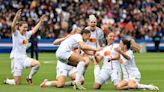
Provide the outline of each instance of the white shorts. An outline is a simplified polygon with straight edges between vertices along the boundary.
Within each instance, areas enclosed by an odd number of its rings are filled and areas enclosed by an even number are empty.
[[[33,60],[33,59],[28,57],[25,57],[21,58],[15,58],[11,60],[11,69],[14,77],[15,76],[21,76],[22,70],[24,68],[29,68],[30,67]]]
[[[111,81],[112,81],[114,85],[116,85],[120,82],[121,78],[120,80],[120,74],[116,71],[112,71],[114,70],[102,68],[100,72],[100,74],[97,79],[96,82],[97,83],[101,84],[101,85],[108,81],[108,79],[112,78],[111,79]]]
[[[58,53],[60,52],[56,53],[56,55],[57,59],[62,62],[65,63],[67,63],[70,56],[72,55],[73,51],[68,51],[70,52],[62,52]]]
[[[116,86],[121,80],[121,71],[119,70],[114,69],[116,70],[112,70],[111,79],[112,83]]]
[[[124,77],[125,82],[126,81],[133,80],[138,83],[139,83],[141,78],[140,74],[134,74],[136,75],[131,75]]]
[[[57,62],[56,73],[56,79],[60,76],[70,77],[71,75],[72,74],[77,72],[77,71],[76,67],[71,66],[59,61]]]

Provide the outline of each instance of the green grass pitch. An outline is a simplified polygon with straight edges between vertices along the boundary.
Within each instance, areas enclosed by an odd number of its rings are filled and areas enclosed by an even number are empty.
[[[50,87],[44,88],[40,88],[40,83],[46,78],[50,80],[54,80],[55,79],[56,71],[56,61],[55,54],[53,53],[40,53],[39,56],[39,61],[41,62],[41,66],[39,71],[33,78],[33,85],[31,86],[27,84],[25,79],[28,74],[30,70],[31,69],[24,69],[22,75],[22,81],[21,85],[16,86],[8,85],[4,85],[3,82],[5,76],[7,76],[12,79],[12,75],[10,69],[10,63],[9,54],[0,54],[0,92],[74,92],[73,88],[71,87],[60,88]],[[141,83],[146,84],[153,84],[159,86],[160,90],[160,92],[164,92],[164,53],[146,53],[142,54],[135,54],[136,62],[139,69],[142,75],[141,82]],[[88,89],[82,92],[120,92],[118,91],[116,91],[110,81],[109,82],[108,84],[103,85],[103,87],[99,90],[94,90],[92,87],[94,81],[93,70],[93,63],[91,62],[86,72],[85,78],[85,82],[84,86]],[[134,92],[134,91],[135,90],[125,90],[127,91],[119,91],[121,92]],[[153,92],[151,91],[141,91],[144,92]],[[139,91],[135,91],[135,92],[140,92],[141,90]]]

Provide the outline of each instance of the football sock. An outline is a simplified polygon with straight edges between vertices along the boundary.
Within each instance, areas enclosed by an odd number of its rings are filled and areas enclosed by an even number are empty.
[[[37,66],[32,67],[31,71],[28,77],[30,79],[32,79],[32,75],[33,76],[38,72],[40,65],[35,65]]]
[[[140,84],[139,83],[137,88],[142,89],[146,88],[150,88],[150,85]]]
[[[72,81],[67,81],[69,82],[65,82],[65,86],[72,86]]]
[[[52,81],[48,81],[44,84],[47,86],[52,86]]]
[[[16,84],[14,79],[6,79],[6,83],[11,85],[15,85]]]
[[[80,61],[77,66],[77,73],[76,77],[75,82],[80,82],[81,79],[84,71],[85,63],[82,61]]]
[[[96,81],[100,72],[100,67],[97,63],[95,66],[94,64],[94,75],[95,81]]]

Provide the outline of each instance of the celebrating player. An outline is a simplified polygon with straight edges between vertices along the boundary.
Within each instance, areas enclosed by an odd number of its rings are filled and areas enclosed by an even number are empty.
[[[77,66],[77,73],[74,84],[74,88],[77,89],[85,89],[81,84],[81,78],[83,74],[86,60],[78,53],[73,52],[74,49],[79,48],[83,50],[85,50],[98,51],[102,49],[100,48],[92,48],[86,45],[85,44],[83,41],[87,41],[89,38],[91,34],[89,30],[85,29],[83,30],[82,30],[81,34],[76,34],[69,37],[62,42],[59,47],[57,51],[56,50],[56,55],[57,59],[64,63],[65,63],[72,66]]]
[[[100,89],[103,84],[110,78],[111,78],[111,80],[116,88],[117,90],[117,86],[121,79],[120,70],[120,65],[119,60],[120,56],[118,52],[115,51],[115,48],[118,48],[118,45],[114,43],[114,41],[115,33],[113,32],[108,32],[106,35],[107,42],[107,46],[104,47],[102,51],[96,53],[96,55],[101,56],[101,59],[104,58],[102,69],[100,70],[99,66],[95,66],[95,82],[93,87],[95,88],[93,89]]]
[[[22,70],[23,68],[27,68],[31,67],[31,71],[29,75],[27,77],[27,79],[26,79],[29,84],[32,84],[32,77],[38,72],[40,65],[39,61],[35,60],[31,58],[27,57],[26,52],[26,50],[28,46],[28,40],[32,34],[35,34],[41,25],[44,21],[46,17],[45,15],[41,16],[39,23],[30,31],[26,31],[28,30],[28,24],[26,22],[20,21],[18,24],[18,29],[15,28],[17,28],[16,23],[20,17],[21,13],[21,10],[18,10],[11,26],[12,30],[12,39],[13,45],[12,50],[10,55],[11,61],[11,67],[14,79],[9,79],[7,78],[4,82],[4,83],[9,84],[17,85],[20,84],[21,80],[21,76]]]
[[[123,78],[125,79],[121,81],[118,85],[118,89],[136,89],[134,88],[143,89],[155,90],[159,90],[159,88],[157,86],[151,85],[140,84],[139,81],[140,83],[141,76],[139,71],[135,63],[133,52],[134,51],[130,50],[131,45],[132,41],[133,43],[134,41],[124,39],[123,41],[122,39],[122,44],[120,49],[118,48],[115,50],[121,54],[121,65],[123,73]]]
[[[46,79],[42,82],[40,86],[42,87],[51,86],[58,87],[62,87],[66,86],[73,85],[73,82],[75,80],[77,73],[77,68],[73,66],[69,65],[58,60],[57,62],[56,71],[56,79],[58,80],[54,81],[49,81]],[[54,45],[59,44],[63,41],[67,39],[69,37],[74,34],[79,34],[81,33],[81,29],[79,28],[74,28],[76,29],[72,31],[71,34],[63,38],[59,38],[54,41],[53,43]],[[70,77],[72,80],[73,81],[66,82],[65,83],[65,79],[66,77]],[[74,49],[73,52],[80,54],[78,49]],[[82,76],[81,81],[82,84],[84,82],[84,78]],[[89,60],[86,60],[86,62],[89,62]],[[84,59],[87,59],[85,56]]]

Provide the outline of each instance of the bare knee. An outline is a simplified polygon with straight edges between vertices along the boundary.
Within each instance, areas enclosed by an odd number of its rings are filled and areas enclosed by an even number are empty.
[[[115,88],[117,90],[121,90],[121,85],[116,85]]]
[[[33,60],[31,64],[32,67],[36,66],[40,66],[40,62],[36,60]]]
[[[101,88],[101,85],[97,83],[96,82],[93,86],[93,88],[97,90]]]

